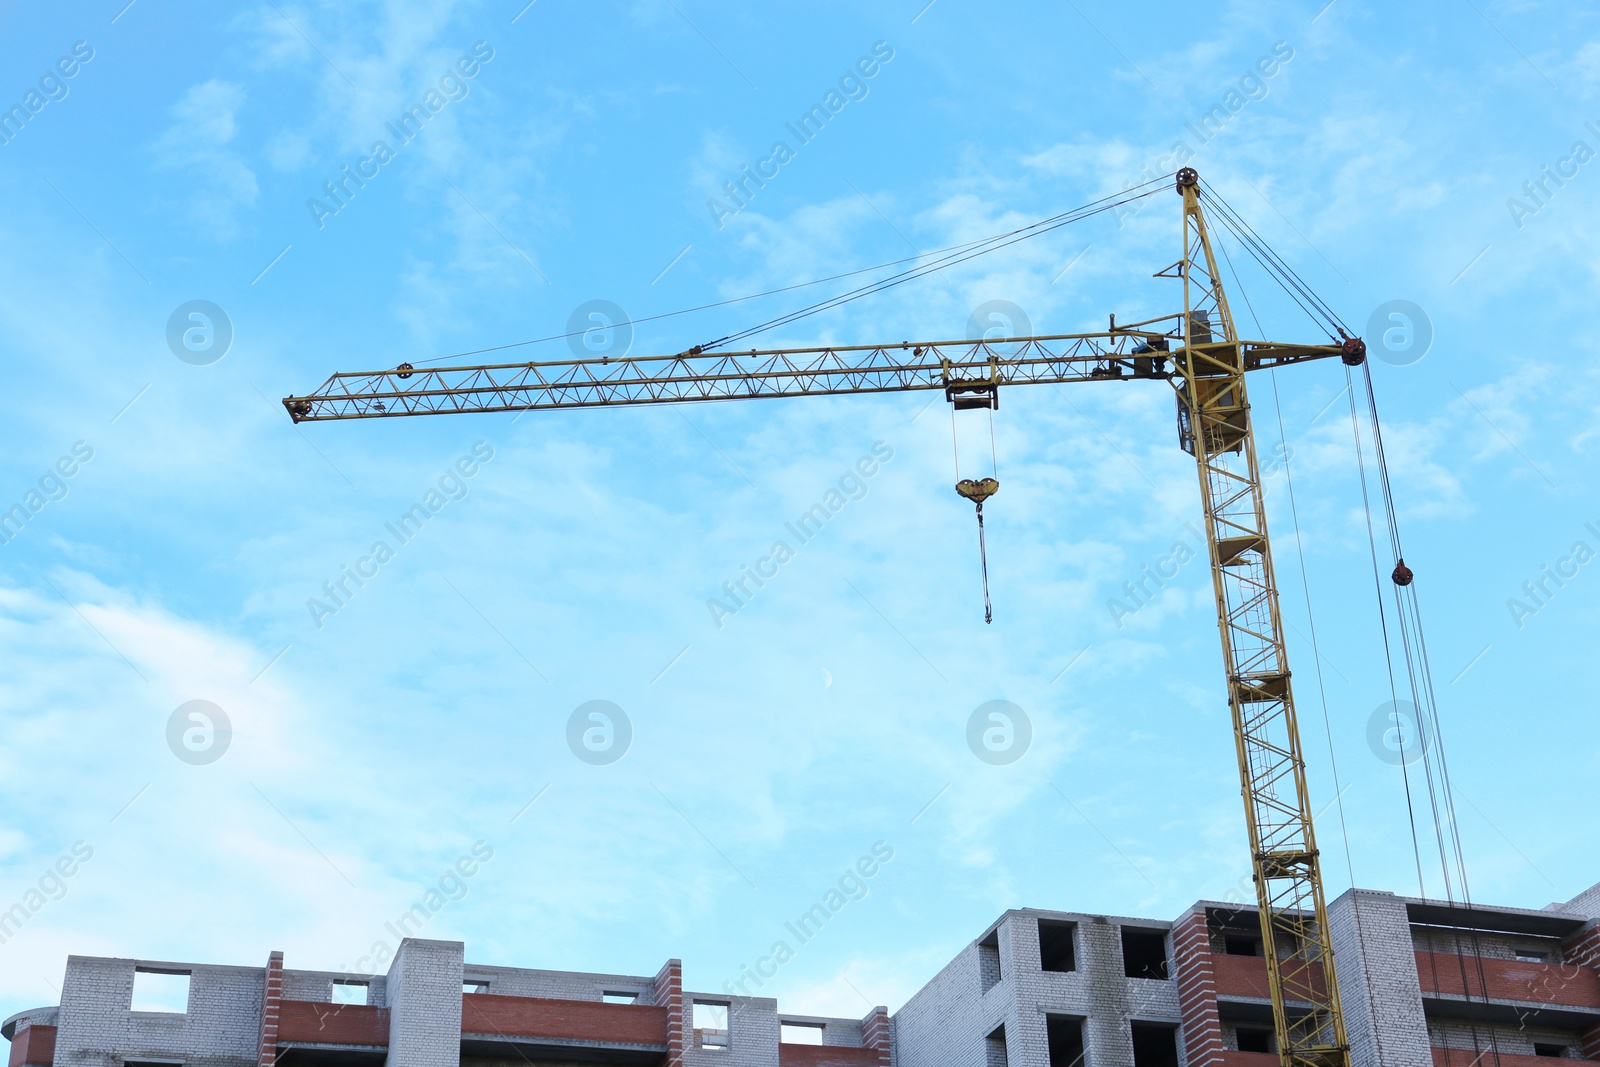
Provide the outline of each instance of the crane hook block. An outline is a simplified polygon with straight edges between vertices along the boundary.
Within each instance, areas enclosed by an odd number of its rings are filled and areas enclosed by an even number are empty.
[[[1353,367],[1362,365],[1366,358],[1366,343],[1361,337],[1345,337],[1341,343],[1341,360],[1345,365]]]
[[[998,481],[992,477],[979,480],[965,479],[958,482],[955,487],[957,492],[965,498],[970,500],[980,507],[986,500],[997,492],[999,487]]]
[[[1392,579],[1397,586],[1404,587],[1411,584],[1415,576],[1413,571],[1400,559],[1397,563],[1392,573]]]

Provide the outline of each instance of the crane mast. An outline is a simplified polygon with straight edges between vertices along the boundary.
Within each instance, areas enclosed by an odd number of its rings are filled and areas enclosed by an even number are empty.
[[[1349,1059],[1270,545],[1246,382],[1246,372],[1336,356],[1358,366],[1366,354],[1358,337],[1329,346],[1240,340],[1223,288],[1200,200],[1198,174],[1185,167],[1175,181],[1183,203],[1182,258],[1162,275],[1182,280],[1183,312],[1094,332],[1028,337],[719,352],[694,347],[677,355],[569,360],[421,369],[405,363],[391,370],[335,374],[312,394],[284,398],[294,422],[440,414],[927,390],[941,390],[956,408],[996,407],[1001,386],[1143,379],[1167,380],[1176,392],[1180,444],[1197,462],[1217,614],[1279,1054],[1283,1067],[1348,1067]]]
[[[1345,1067],[1348,1051],[1285,643],[1246,384],[1246,366],[1199,201],[1197,180],[1186,182],[1178,181],[1183,200],[1184,345],[1175,355],[1181,440],[1197,461],[1214,590],[1280,1058],[1285,1067]]]

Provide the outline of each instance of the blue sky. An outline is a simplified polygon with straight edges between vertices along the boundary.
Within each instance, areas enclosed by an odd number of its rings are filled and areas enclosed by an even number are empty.
[[[0,1013],[54,1000],[66,953],[254,963],[283,948],[292,967],[355,967],[398,916],[480,840],[494,852],[427,926],[481,962],[646,973],[681,955],[691,988],[720,989],[879,841],[894,851],[853,901],[763,988],[791,1010],[854,1015],[903,1000],[1007,906],[1165,916],[1248,885],[1241,812],[1205,565],[1184,565],[1151,605],[1119,621],[1107,602],[1186,537],[1199,497],[1163,384],[1010,389],[994,425],[1001,493],[986,508],[995,623],[983,625],[972,508],[955,495],[950,416],[922,395],[291,425],[278,401],[328,376],[558,334],[590,300],[642,317],[787,285],[984,236],[1120,191],[1183,146],[1193,165],[1354,325],[1393,299],[1423,308],[1433,340],[1420,360],[1374,364],[1399,514],[1418,584],[1476,897],[1538,907],[1595,883],[1593,688],[1600,539],[1598,372],[1580,344],[1596,294],[1600,26],[1592,10],[1550,3],[1181,4],[890,2],[735,5],[689,0],[214,5],[115,1],[0,9],[0,103],[38,106],[0,148],[0,340],[7,377],[0,506],[40,505],[1,550],[1,907],[23,899],[81,841],[93,852],[0,948]],[[1418,888],[1400,771],[1368,747],[1368,721],[1388,696],[1341,367],[1315,362],[1254,384],[1262,450],[1290,456],[1298,537],[1281,468],[1267,488],[1330,887]],[[986,301],[1012,301],[1040,332],[1069,332],[1172,309],[1179,200],[1166,194],[761,337],[768,344],[956,338]],[[849,502],[735,614],[715,622],[706,604],[842,481]],[[633,352],[676,352],[791,309],[796,294],[636,326]],[[1021,760],[992,766],[967,747],[968,717],[991,699],[1024,708],[1033,736]],[[567,743],[574,709],[600,699],[623,708],[632,734],[621,760],[586,762]],[[233,733],[222,758],[195,765],[167,744],[175,709],[199,699],[223,709]],[[221,308],[233,336],[221,359],[177,358],[168,319],[195,299]],[[1263,278],[1240,271],[1263,332],[1278,340],[1324,340]],[[737,212],[708,204],[782,140],[791,154]],[[330,614],[307,604],[389,540],[392,554]],[[988,472],[988,424],[962,416],[963,476]],[[846,99],[823,131],[803,145],[785,127],[836,90]],[[1301,548],[1323,656],[1326,717],[1317,695],[1300,574]],[[403,545],[386,526],[437,491],[439,510]],[[438,110],[408,143],[387,130],[432,90]],[[1203,145],[1191,127],[1233,91],[1244,99]],[[1524,612],[1510,606],[1549,565],[1569,574]],[[348,168],[369,175],[333,209],[324,187]],[[1333,812],[1336,756],[1348,837]],[[561,342],[511,351],[560,359]]]

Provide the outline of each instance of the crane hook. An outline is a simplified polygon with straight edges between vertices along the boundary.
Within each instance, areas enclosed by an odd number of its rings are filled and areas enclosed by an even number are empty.
[[[965,479],[958,481],[955,487],[958,494],[974,502],[977,516],[980,542],[980,557],[984,595],[985,619],[986,624],[992,623],[992,606],[990,598],[987,569],[983,509],[984,502],[995,494],[999,487],[998,480],[992,477],[979,480]]]
[[[978,480],[964,479],[956,483],[956,491],[963,497],[972,501],[981,509],[982,503],[998,491],[999,484],[997,479],[991,477]]]

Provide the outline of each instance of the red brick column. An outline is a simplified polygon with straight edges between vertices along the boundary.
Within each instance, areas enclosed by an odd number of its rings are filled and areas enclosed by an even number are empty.
[[[1600,1024],[1596,1024],[1581,1032],[1580,1037],[1580,1053],[1583,1058],[1589,1060],[1600,1060]]]
[[[274,951],[270,954],[266,968],[261,1023],[261,1034],[258,1058],[258,1067],[272,1067],[276,1060],[283,977],[283,952]]]
[[[1206,913],[1203,909],[1184,919],[1172,929],[1172,934],[1183,1036],[1188,1067],[1209,1067],[1221,1063],[1224,1053],[1217,1002],[1215,979]]]
[[[1590,969],[1600,969],[1600,924],[1582,931],[1563,947],[1563,957],[1568,964],[1586,967]]]
[[[655,994],[654,1005],[667,1008],[668,1050],[665,1067],[682,1067],[684,1060],[684,1011],[682,981],[682,965],[679,959],[668,959],[654,979]]]
[[[14,1032],[10,1060],[11,1067],[49,1067],[53,1062],[57,1032],[57,1026],[31,1024],[24,1020],[22,1025]]]
[[[1564,946],[1563,955],[1567,966],[1581,967],[1594,971],[1600,971],[1600,926],[1592,926],[1582,932],[1571,942]],[[1600,1060],[1600,1023],[1583,1030],[1580,1036],[1581,1057],[1591,1060]]]
[[[891,1067],[891,1049],[889,1015],[885,1006],[876,1006],[862,1021],[864,1046],[877,1051],[877,1061],[880,1067]]]

